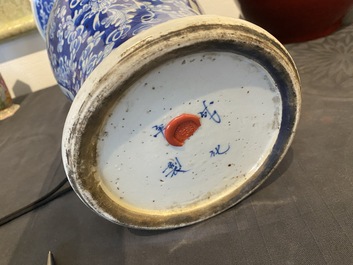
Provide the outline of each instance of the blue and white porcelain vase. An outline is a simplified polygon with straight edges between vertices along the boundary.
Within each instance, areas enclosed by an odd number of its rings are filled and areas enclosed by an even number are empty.
[[[266,31],[248,22],[224,17],[200,15],[195,2],[184,0],[157,0],[143,1],[121,0],[58,0],[54,2],[37,0],[33,5],[41,31],[45,31],[49,57],[58,83],[73,102],[65,124],[62,146],[65,171],[74,190],[84,203],[99,215],[115,223],[141,229],[165,229],[189,225],[212,217],[233,206],[253,192],[272,172],[284,156],[290,145],[298,122],[301,104],[299,77],[292,59],[284,47]]]

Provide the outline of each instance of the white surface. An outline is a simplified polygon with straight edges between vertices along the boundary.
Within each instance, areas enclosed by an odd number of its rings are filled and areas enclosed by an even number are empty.
[[[12,97],[19,96],[57,84],[51,70],[49,62],[44,46],[44,42],[41,38],[39,32],[33,32],[14,39],[8,40],[0,43],[0,71],[8,87]],[[215,14],[234,17],[239,17],[239,10],[235,5],[233,0],[220,0],[216,1],[212,0],[197,0],[206,14]]]
[[[282,104],[280,95],[272,78],[262,66],[244,57],[230,53],[216,53],[207,52],[182,57],[159,67],[153,70],[134,84],[115,108],[102,131],[98,147],[98,166],[104,187],[112,199],[127,207],[141,211],[181,211],[187,208],[209,203],[232,192],[251,176],[263,164],[264,160],[271,151],[278,136]],[[162,133],[158,133],[154,126],[167,125],[170,120],[184,113],[200,116],[205,109],[204,100],[210,113],[201,118],[201,126],[181,148],[169,145]],[[211,114],[216,111],[215,120],[211,119]],[[219,145],[219,154],[216,150]]]
[[[10,93],[13,98],[19,96],[26,94],[31,92],[40,90],[56,84],[56,81],[52,73],[49,61],[47,55],[46,50],[42,50],[7,62],[0,65],[0,71],[9,89]]]

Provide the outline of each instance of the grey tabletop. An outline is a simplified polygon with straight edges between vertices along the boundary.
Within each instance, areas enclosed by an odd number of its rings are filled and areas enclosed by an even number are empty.
[[[213,218],[192,226],[169,231],[143,231],[130,229],[113,224],[101,218],[86,207],[72,191],[42,207],[0,227],[0,264],[45,264],[49,249],[54,253],[57,265],[118,264],[278,264],[353,264],[353,87],[353,25],[322,39],[300,44],[292,44],[287,46],[297,64],[302,81],[303,105],[301,119],[295,139],[289,151],[277,169],[256,192],[236,206]],[[21,107],[15,116],[0,122],[0,216],[4,216],[46,193],[65,178],[60,153],[60,148],[62,129],[70,104],[56,86],[27,96],[20,103]]]

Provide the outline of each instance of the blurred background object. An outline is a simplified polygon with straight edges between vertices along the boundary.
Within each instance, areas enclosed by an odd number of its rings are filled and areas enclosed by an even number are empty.
[[[12,105],[12,100],[5,83],[0,73],[0,110],[6,109]]]
[[[6,119],[7,118],[11,116],[18,110],[19,106],[20,105],[13,104],[12,99],[10,95],[5,82],[0,73],[0,120]]]
[[[16,36],[19,34],[35,29],[35,25],[33,17],[31,10],[30,3],[28,0],[0,0],[0,40]]]
[[[348,12],[353,3],[353,0],[265,0],[260,1],[256,0],[237,0],[240,8],[245,19],[254,23],[264,28],[284,43],[301,42],[319,38],[330,34],[335,31],[340,27],[345,16]]]
[[[0,71],[6,81],[7,87],[12,99],[55,85],[56,83],[52,73],[45,48],[45,45],[36,28],[29,0],[0,0]]]

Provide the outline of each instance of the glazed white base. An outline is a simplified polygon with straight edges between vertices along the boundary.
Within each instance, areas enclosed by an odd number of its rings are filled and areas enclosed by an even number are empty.
[[[271,152],[278,135],[282,112],[282,103],[280,95],[272,78],[262,66],[242,56],[225,52],[204,52],[178,58],[154,69],[134,83],[114,108],[101,132],[98,148],[98,168],[102,186],[111,199],[128,208],[141,212],[152,212],[164,214],[169,211],[178,212],[205,205],[226,195],[238,188],[261,166],[267,156]],[[161,125],[166,126],[171,119],[184,113],[201,115],[207,105],[209,112],[206,117],[201,118],[201,126],[181,148],[169,145],[162,133],[156,129]]]

